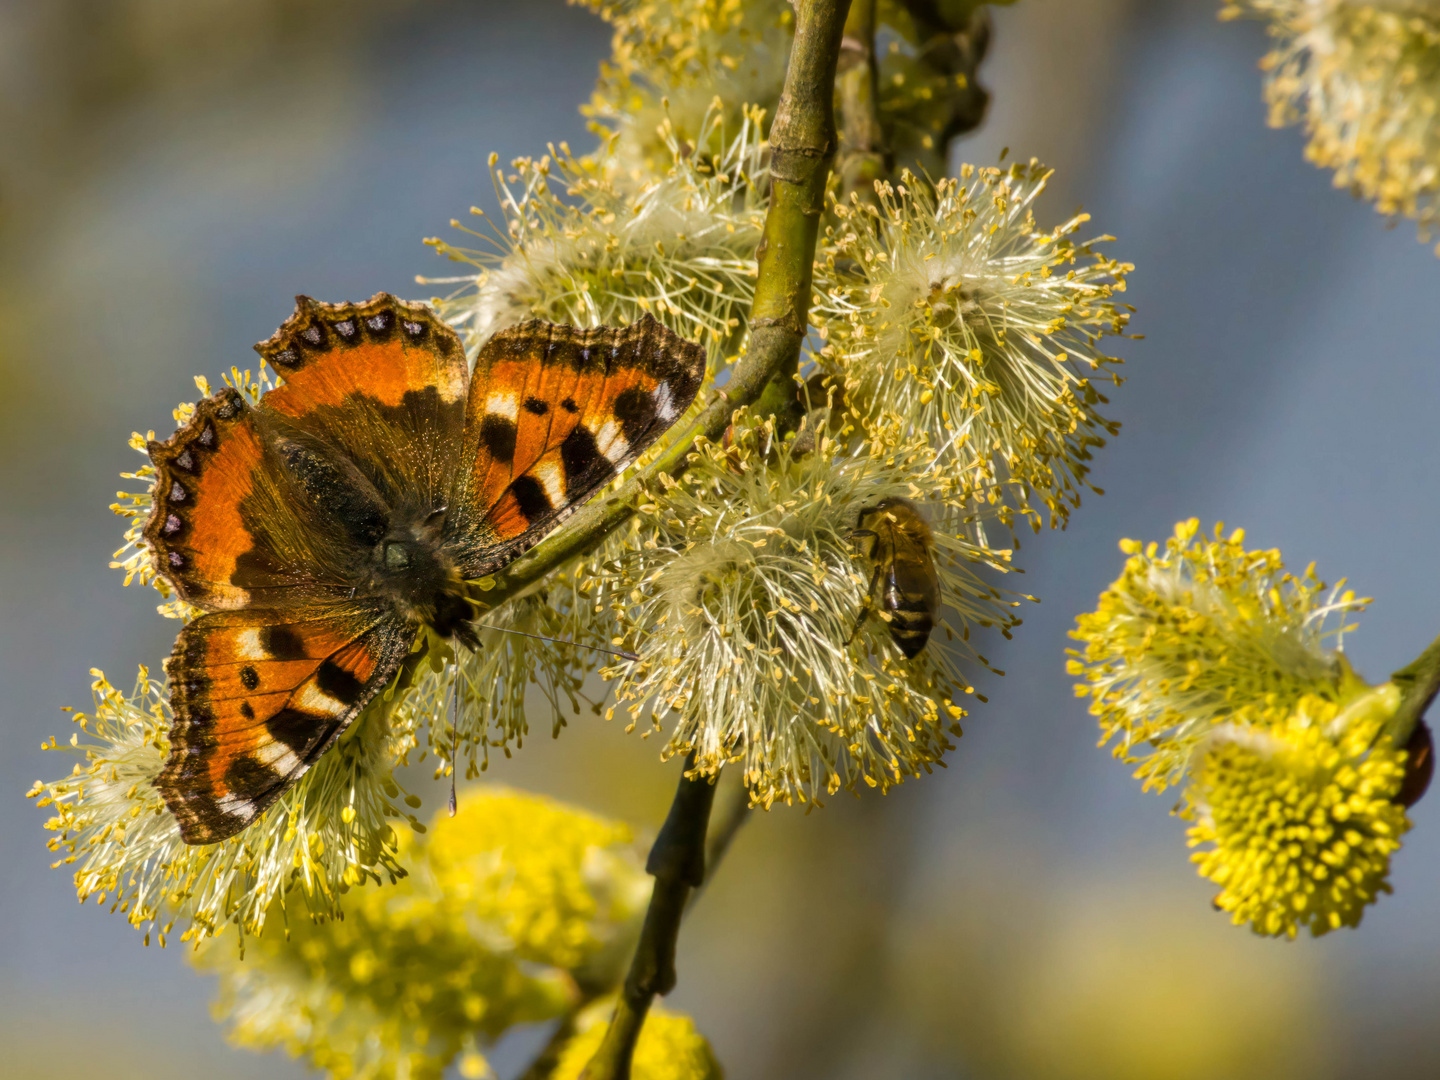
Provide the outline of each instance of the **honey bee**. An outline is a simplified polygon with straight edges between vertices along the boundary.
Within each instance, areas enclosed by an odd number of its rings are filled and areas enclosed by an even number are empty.
[[[852,537],[860,543],[862,554],[875,566],[861,618],[850,640],[858,634],[871,610],[878,609],[887,619],[892,639],[906,657],[912,660],[923,650],[934,627],[940,607],[940,583],[931,554],[932,538],[930,527],[914,504],[904,498],[890,496],[879,501],[875,507],[861,511]]]

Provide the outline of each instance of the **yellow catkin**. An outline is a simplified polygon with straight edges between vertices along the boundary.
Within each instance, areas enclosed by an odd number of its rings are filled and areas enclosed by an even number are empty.
[[[1260,731],[1227,725],[1198,750],[1192,783],[1186,794],[1197,822],[1189,831],[1189,844],[1203,848],[1191,857],[1202,876],[1222,887],[1214,902],[1239,925],[1246,924],[1261,935],[1294,937],[1305,928],[1315,936],[1359,923],[1365,908],[1391,889],[1387,881],[1390,859],[1410,825],[1403,808],[1393,801],[1403,780],[1405,755],[1378,732],[1399,701],[1398,691],[1389,685],[1343,712],[1333,701],[1306,697],[1285,725]]]
[[[605,984],[638,928],[650,886],[628,827],[543,798],[502,789],[478,788],[463,791],[458,816],[438,815],[424,837],[405,830],[398,841],[410,875],[395,883],[369,884],[350,889],[343,919],[312,920],[294,908],[269,921],[263,934],[245,939],[243,958],[227,936],[206,944],[196,955],[197,965],[220,976],[220,997],[215,1009],[233,1042],[262,1052],[279,1048],[334,1076],[370,1080],[437,1080],[457,1058],[463,1075],[485,1076],[484,1047],[516,1024],[544,1022],[577,1005],[576,973]]]
[[[1103,743],[1112,743],[1115,756],[1135,765],[1147,788],[1159,790],[1180,778],[1198,741],[1242,707],[1256,723],[1261,713],[1282,722],[1307,693],[1336,701],[1365,687],[1339,652],[1327,647],[1327,639],[1339,633],[1326,623],[1360,609],[1366,603],[1338,585],[1329,589],[1310,566],[1299,575],[1287,571],[1278,550],[1246,549],[1243,530],[1200,535],[1198,520],[1180,522],[1164,547],[1127,540],[1120,544],[1128,558],[1123,573],[1100,597],[1096,611],[1080,615],[1070,637],[1084,643],[1084,649],[1070,651],[1069,672],[1078,677],[1077,695],[1090,698],[1090,712],[1098,719]]]
[[[877,452],[885,453],[923,433],[944,469],[967,487],[971,499],[994,505],[1003,522],[1062,526],[1086,486],[1091,454],[1119,429],[1097,411],[1107,401],[1100,388],[1120,381],[1112,369],[1120,361],[1099,349],[1103,337],[1124,334],[1132,309],[1117,301],[1132,266],[1099,253],[1098,242],[1073,239],[1090,218],[1082,213],[1047,231],[1038,226],[1031,211],[1051,171],[1034,161],[1005,168],[970,169],[937,182],[903,173],[901,183],[877,185],[878,208],[856,199],[832,207],[837,222],[825,239],[832,256],[817,268],[814,316],[827,333],[820,367],[844,388],[845,398]]]
[[[709,1045],[688,1017],[652,1007],[636,1045],[631,1072],[632,1080],[723,1080],[724,1074]],[[590,1012],[590,1022],[565,1046],[550,1080],[577,1080],[603,1040],[610,1008]]]
[[[1301,121],[1309,138],[1305,156],[1318,167],[1334,170],[1334,184],[1372,202],[1381,214],[1416,219],[1422,240],[1430,236],[1440,215],[1440,8],[1427,0],[1390,0],[1384,4],[1337,0],[1229,0],[1222,9],[1222,17],[1253,16],[1267,21],[1274,46],[1261,65],[1266,73],[1265,94],[1273,127]]]

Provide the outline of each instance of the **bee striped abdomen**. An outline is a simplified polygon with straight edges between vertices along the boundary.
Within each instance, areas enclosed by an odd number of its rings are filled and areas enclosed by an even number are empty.
[[[939,580],[930,551],[932,540],[928,525],[913,504],[897,496],[881,500],[875,508],[862,512],[857,523],[860,532],[870,539],[868,554],[877,570],[870,602],[885,615],[892,640],[908,659],[914,659],[925,647],[938,618],[941,600]]]
[[[905,568],[897,566],[886,576],[882,600],[882,609],[890,614],[889,630],[892,638],[905,656],[911,660],[923,650],[935,625],[939,597],[926,587],[928,583],[922,572],[915,580],[901,581],[914,575],[903,572]]]

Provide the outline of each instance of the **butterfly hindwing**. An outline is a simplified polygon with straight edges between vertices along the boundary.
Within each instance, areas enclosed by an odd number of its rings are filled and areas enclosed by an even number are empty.
[[[212,843],[234,834],[254,820],[303,774],[396,673],[416,632],[378,604],[366,602],[320,614],[259,609],[203,615],[182,629],[167,667],[173,716],[170,732],[170,757],[156,784],[189,843]]]
[[[533,320],[495,334],[479,352],[467,402],[463,507],[462,572],[471,577],[491,572],[539,540],[642,453],[693,402],[705,372],[704,349],[682,339],[648,315],[629,327],[585,330]]]

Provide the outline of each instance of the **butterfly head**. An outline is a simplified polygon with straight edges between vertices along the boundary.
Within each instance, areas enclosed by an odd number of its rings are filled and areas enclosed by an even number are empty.
[[[393,514],[385,534],[370,551],[360,592],[389,601],[411,621],[428,623],[443,636],[453,636],[459,623],[468,621],[474,616],[463,583],[454,561],[444,548],[441,535],[446,510],[426,508],[414,512]]]

